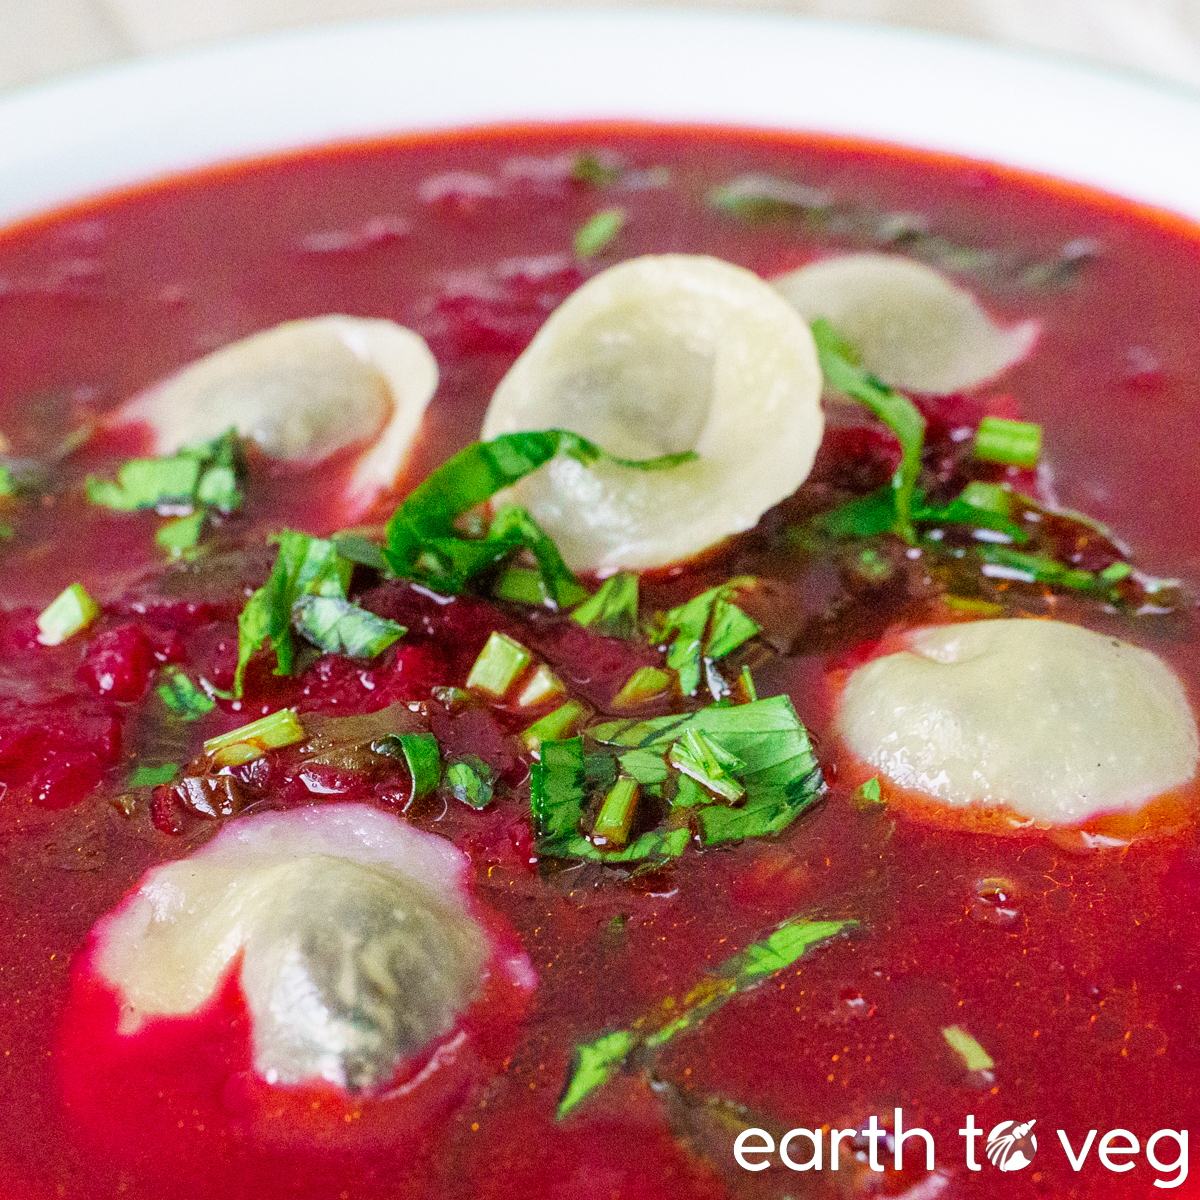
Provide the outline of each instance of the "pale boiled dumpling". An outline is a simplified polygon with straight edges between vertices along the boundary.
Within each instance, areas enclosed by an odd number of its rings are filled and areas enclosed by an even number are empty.
[[[1023,817],[1042,823],[1076,824],[1103,813],[1136,810],[1153,797],[1187,782],[1194,775],[1200,750],[1195,719],[1180,681],[1156,655],[1118,640],[1066,623],[1033,619],[999,619],[924,628],[907,637],[909,649],[878,658],[854,670],[845,688],[838,720],[840,733],[851,752],[900,786],[923,793],[950,806],[1003,805]]]
[[[614,455],[637,460],[694,449],[699,460],[651,473],[604,463],[586,467],[560,456],[512,489],[511,499],[529,509],[575,570],[599,572],[657,567],[688,558],[757,523],[764,512],[792,493],[808,475],[823,431],[820,371],[810,330],[772,288],[746,269],[703,256],[668,255],[637,258],[610,268],[576,291],[554,312],[497,388],[483,424],[483,438],[516,431],[564,428],[583,435]]]
[[[146,423],[152,430],[154,453],[162,455],[215,438],[230,428],[255,441],[269,457],[311,466],[349,446],[371,444],[356,464],[344,499],[348,516],[365,511],[380,491],[392,485],[405,463],[427,405],[438,385],[438,366],[421,336],[388,320],[332,315],[284,323],[219,349],[131,399],[113,414],[113,424]]]
[[[337,804],[238,819],[192,856],[150,870],[135,893],[96,927],[95,967],[121,995],[121,1031],[133,1033],[150,1017],[190,1014],[212,997],[239,953],[243,953],[240,981],[250,1011],[254,1068],[268,1083],[291,1084],[323,1080],[359,1093],[385,1085],[400,1062],[449,1030],[478,993],[492,949],[488,934],[471,912],[466,892],[466,858],[444,840],[361,804]],[[527,958],[501,964],[520,988],[533,986]]]
[[[885,383],[900,390],[939,395],[971,390],[1027,357],[1039,334],[1038,322],[1030,320],[1008,327],[997,325],[972,295],[929,266],[897,256],[865,253],[845,255],[819,261],[774,279],[776,288],[809,322],[824,317],[859,352],[863,365]]]

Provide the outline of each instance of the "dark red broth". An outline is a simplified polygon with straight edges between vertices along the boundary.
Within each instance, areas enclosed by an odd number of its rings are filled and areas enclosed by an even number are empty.
[[[1146,1196],[1159,1194],[1144,1144],[1159,1129],[1187,1129],[1200,1099],[1200,850],[1195,825],[1098,848],[1079,834],[971,832],[856,806],[829,733],[829,673],[892,625],[929,619],[936,590],[911,560],[890,589],[847,589],[832,566],[785,549],[786,507],[701,566],[647,580],[648,601],[663,608],[737,572],[773,580],[789,633],[754,669],[760,696],[788,692],[817,740],[830,795],[776,839],[687,854],[641,877],[594,866],[565,872],[535,861],[528,820],[528,764],[509,737],[522,720],[506,710],[433,715],[442,745],[478,754],[503,772],[497,801],[483,812],[440,802],[409,808],[407,819],[447,836],[471,856],[477,898],[511,925],[539,977],[529,1013],[498,1060],[463,1078],[416,1142],[346,1133],[299,1105],[281,1108],[266,1142],[243,1135],[246,1023],[236,984],[133,1071],[104,1037],[104,996],[63,1024],[72,975],[91,927],[156,863],[185,855],[217,831],[159,791],[139,794],[128,816],[112,805],[136,759],[187,761],[205,738],[289,703],[306,712],[363,712],[461,683],[489,632],[504,628],[536,649],[600,710],[631,671],[657,654],[475,598],[443,604],[404,584],[380,584],[361,600],[412,631],[372,664],[325,657],[294,681],[253,673],[247,697],[189,725],[165,721],[150,681],[169,662],[227,688],[236,657],[236,613],[271,565],[264,535],[285,525],[325,533],[345,466],[288,475],[255,462],[245,510],[222,531],[224,550],[186,567],[163,568],[152,515],[118,515],[86,505],[80,483],[139,450],[108,438],[57,459],[43,503],[12,510],[16,533],[0,553],[0,1195],[6,1200],[429,1197],[608,1200],[909,1194],[915,1197]],[[588,277],[619,258],[664,250],[713,254],[771,276],[829,250],[874,246],[919,218],[924,231],[888,245],[969,268],[958,276],[1000,315],[1042,320],[1038,350],[991,391],[928,410],[945,429],[993,410],[1041,422],[1059,501],[1108,523],[1146,570],[1200,586],[1200,510],[1195,433],[1200,410],[1200,243],[1194,226],[1073,188],[960,161],[825,139],[704,130],[579,127],[491,131],[334,149],[188,177],[76,208],[8,231],[0,242],[0,426],[15,456],[48,461],[66,434],[197,355],[284,319],[334,312],[394,318],[426,336],[443,372],[406,485],[475,437],[493,387],[554,306]],[[730,1003],[659,1056],[654,1080],[633,1073],[600,1090],[561,1123],[554,1116],[574,1044],[636,1021],[790,914],[857,918],[861,927]],[[894,1108],[936,1139],[936,1174],[910,1140],[902,1175],[843,1158],[840,1172],[744,1171],[733,1162],[732,1141],[741,1128],[892,1126]],[[1193,613],[1122,617],[1031,592],[1017,610],[1079,619],[1162,653],[1200,697],[1200,641]],[[757,171],[827,192],[834,216],[748,222],[712,206],[710,190]],[[283,753],[270,757],[255,785],[285,806],[347,798],[402,810],[407,782],[313,777]],[[1022,1173],[968,1172],[959,1130],[970,1113],[980,1128],[1037,1118],[1037,1159]],[[55,649],[34,641],[36,611],[78,581],[105,605],[95,627]],[[1143,1148],[1124,1174],[1089,1159],[1072,1171],[1056,1132],[1078,1147],[1089,1131],[1131,1130]],[[597,259],[576,260],[571,238],[593,212],[624,206],[628,224]],[[831,435],[809,488],[888,455]],[[611,154],[626,174],[603,188],[569,178],[574,154]],[[941,1031],[967,1029],[995,1059],[992,1073],[967,1073]],[[1173,1194],[1198,1194],[1196,1171]]]

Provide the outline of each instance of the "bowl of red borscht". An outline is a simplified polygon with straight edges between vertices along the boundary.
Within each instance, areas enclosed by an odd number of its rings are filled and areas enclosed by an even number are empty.
[[[1196,1193],[1187,1144],[1200,1086],[1200,869],[1197,411],[1200,374],[1200,102],[1138,80],[927,35],[781,18],[653,13],[427,18],[311,31],[101,71],[0,101],[0,1034],[0,1194],[8,1199],[455,1198],[1116,1197]]]

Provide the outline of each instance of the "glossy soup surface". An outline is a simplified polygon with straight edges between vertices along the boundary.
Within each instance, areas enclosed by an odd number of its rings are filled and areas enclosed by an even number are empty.
[[[1090,1158],[1073,1172],[1055,1131],[1078,1147],[1089,1131],[1186,1129],[1200,1097],[1200,848],[1192,819],[1150,834],[972,830],[926,820],[899,805],[863,810],[830,732],[831,680],[889,628],[941,619],[942,576],[900,551],[885,582],[863,583],[836,561],[798,551],[785,530],[841,488],[861,492],[888,477],[890,444],[833,431],[803,492],[701,564],[643,579],[643,611],[669,607],[736,573],[771,581],[770,635],[752,663],[759,696],[788,693],[815,739],[830,791],[777,838],[686,854],[652,873],[538,863],[529,831],[528,761],[511,737],[526,721],[502,706],[450,714],[429,699],[433,685],[461,685],[488,633],[501,628],[534,648],[599,712],[655,648],[586,634],[561,618],[469,597],[446,603],[408,585],[363,583],[361,602],[411,630],[372,664],[321,658],[293,680],[252,672],[247,697],[189,723],[169,717],[151,679],[169,662],[224,689],[232,680],[239,608],[271,568],[266,535],[287,525],[320,534],[349,459],[306,474],[253,464],[246,505],[195,563],[168,567],[152,536],[160,518],[88,507],[80,485],[143,448],[106,437],[64,450],[65,436],[199,354],[285,319],[334,312],[393,318],[424,335],[442,374],[402,491],[476,436],[492,389],[553,307],[601,267],[641,253],[708,253],[771,276],[834,250],[891,247],[948,268],[999,316],[1040,318],[1043,336],[1031,358],[974,396],[929,404],[933,441],[993,411],[1040,422],[1056,500],[1108,524],[1144,570],[1200,586],[1200,510],[1194,431],[1200,410],[1200,239],[1184,223],[990,168],[844,143],[704,131],[581,128],[498,132],[333,150],[173,182],[45,219],[0,238],[0,426],[14,458],[39,460],[41,498],[7,501],[12,535],[0,553],[0,1197],[24,1200],[234,1196],[535,1198],[855,1196],[1149,1196],[1160,1178],[1141,1152],[1125,1174]],[[244,1137],[235,1083],[248,1069],[245,1017],[236,985],[131,1074],[66,1001],[90,928],[156,863],[187,855],[218,828],[146,787],[115,807],[133,767],[192,759],[204,738],[286,705],[328,714],[376,710],[394,700],[426,702],[444,750],[477,754],[502,772],[495,802],[481,812],[441,799],[409,806],[406,781],[304,773],[286,753],[270,756],[254,795],[286,807],[342,798],[372,803],[450,839],[470,856],[477,899],[511,925],[539,980],[513,1046],[406,1144],[334,1135],[300,1104],[280,1112],[276,1145]],[[575,1045],[658,1012],[720,962],[797,912],[859,921],[859,927],[742,995],[558,1122],[554,1116]],[[839,1172],[743,1171],[731,1151],[741,1129],[860,1128],[875,1113],[890,1130],[895,1108],[936,1139],[936,1174],[910,1140],[903,1174],[876,1172],[845,1143]],[[1191,604],[1159,616],[1108,612],[1046,589],[990,588],[1008,612],[1077,620],[1159,652],[1200,697],[1200,642]],[[749,173],[765,173],[825,192],[821,213],[730,214],[711,203],[711,190]],[[980,1128],[1037,1119],[1038,1155],[1023,1172],[967,1171],[960,1129],[968,1113]],[[37,646],[33,618],[62,588],[79,581],[105,606],[99,622],[59,648]],[[623,207],[627,223],[599,256],[577,258],[572,237],[593,213]],[[942,1031],[968,1030],[995,1065],[968,1072]],[[622,169],[610,182],[571,179],[572,163],[585,150]]]

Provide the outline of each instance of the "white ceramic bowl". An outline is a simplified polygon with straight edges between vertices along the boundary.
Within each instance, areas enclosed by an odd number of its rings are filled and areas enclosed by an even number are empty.
[[[1069,63],[927,34],[778,16],[616,11],[469,15],[330,27],[114,67],[0,100],[0,223],[140,180],[206,164],[325,142],[515,120],[628,118],[828,132],[956,153],[1077,181],[1200,219],[1200,96]]]

